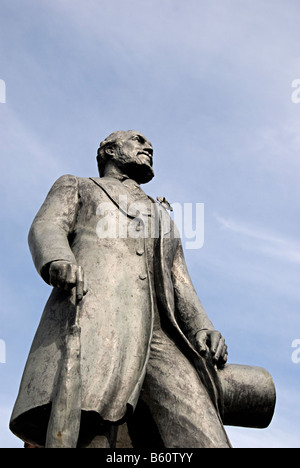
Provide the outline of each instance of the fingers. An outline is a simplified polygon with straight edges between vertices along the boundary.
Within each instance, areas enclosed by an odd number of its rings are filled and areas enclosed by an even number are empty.
[[[212,354],[215,355],[215,354],[219,347],[220,341],[222,340],[222,336],[220,332],[218,331],[210,331],[209,335],[210,341],[210,349]]]
[[[77,301],[80,301],[87,292],[87,287],[83,269],[82,267],[68,262],[62,261],[57,261],[51,263],[49,271],[50,280],[50,284],[55,287],[61,288],[67,290],[69,290],[76,286],[76,295]]]
[[[75,286],[76,282],[76,272],[77,266],[72,264],[68,262],[60,261],[51,263],[49,272],[50,278],[50,284],[55,287],[63,288],[68,290]]]
[[[221,365],[224,364],[227,360],[228,355],[227,350],[227,345],[225,344],[225,340],[222,336],[221,333],[215,330],[202,330],[197,333],[196,337],[197,349],[201,355],[206,355],[209,350],[212,357],[213,362]]]
[[[226,362],[227,358],[224,360],[225,355],[227,352],[227,347],[225,343],[225,340],[222,336],[217,346],[215,353],[212,352],[213,356],[213,361],[216,363],[220,361]]]
[[[221,365],[225,365],[226,361],[227,363],[228,356],[227,347],[225,344],[226,350],[223,355],[223,356],[220,357],[220,361]]]
[[[196,341],[198,350],[201,355],[205,355],[209,348],[208,349],[207,342],[208,338],[207,334],[208,330],[202,330],[198,332],[196,336]]]

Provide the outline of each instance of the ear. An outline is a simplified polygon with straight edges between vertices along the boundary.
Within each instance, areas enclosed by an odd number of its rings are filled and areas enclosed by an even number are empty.
[[[105,149],[106,154],[111,155],[109,156],[113,156],[115,153],[115,148],[111,146]]]

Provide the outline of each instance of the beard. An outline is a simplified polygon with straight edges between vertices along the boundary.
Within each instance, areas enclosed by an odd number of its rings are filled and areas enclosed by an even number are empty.
[[[154,172],[150,162],[146,162],[144,158],[149,158],[142,154],[135,155],[133,156],[123,152],[120,148],[115,156],[114,161],[118,168],[126,175],[130,178],[134,180],[139,184],[143,184],[149,182],[154,176]]]

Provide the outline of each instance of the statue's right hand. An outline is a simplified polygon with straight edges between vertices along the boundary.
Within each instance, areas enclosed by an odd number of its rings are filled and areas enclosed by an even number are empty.
[[[84,279],[83,271],[82,267],[72,263],[65,261],[55,261],[51,263],[49,271],[50,283],[52,286],[68,290],[72,289],[75,286],[82,288],[82,295],[86,294],[87,290]]]

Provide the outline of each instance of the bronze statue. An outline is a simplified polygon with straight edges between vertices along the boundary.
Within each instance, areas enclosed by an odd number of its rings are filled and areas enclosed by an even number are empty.
[[[84,178],[66,175],[56,181],[34,220],[29,233],[29,245],[37,271],[53,289],[45,308],[29,354],[10,424],[11,430],[29,445],[36,447],[115,447],[118,426],[126,421],[133,448],[231,447],[224,428],[227,413],[229,424],[264,426],[268,424],[273,413],[275,394],[269,374],[259,367],[250,369],[263,381],[250,414],[253,385],[243,385],[250,368],[227,365],[227,347],[221,333],[215,330],[196,293],[188,273],[179,234],[163,203],[158,203],[144,193],[140,186],[153,178],[153,147],[141,133],[134,131],[117,131],[101,142],[97,157],[100,177]],[[236,393],[242,397],[237,404]]]

